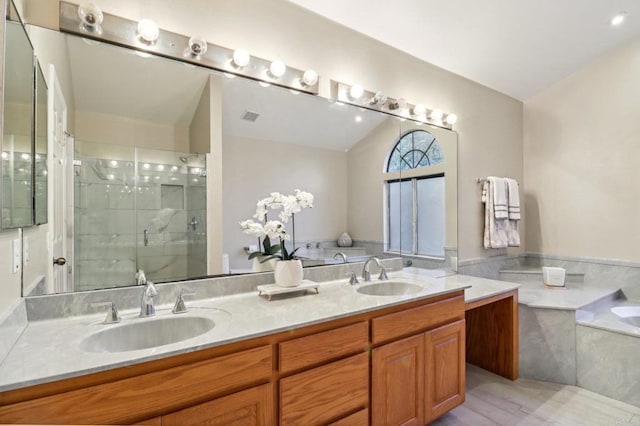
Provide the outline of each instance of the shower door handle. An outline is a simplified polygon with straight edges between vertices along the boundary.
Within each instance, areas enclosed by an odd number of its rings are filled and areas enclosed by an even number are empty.
[[[149,234],[147,229],[144,229],[143,234],[143,242],[145,247],[148,246],[149,242]]]

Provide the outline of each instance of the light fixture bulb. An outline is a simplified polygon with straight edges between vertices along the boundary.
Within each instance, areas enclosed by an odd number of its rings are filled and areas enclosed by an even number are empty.
[[[314,86],[318,81],[318,73],[313,70],[310,69],[305,71],[302,77],[301,81],[304,87],[305,86]]]
[[[452,125],[456,123],[458,118],[456,114],[452,113],[448,114],[445,121],[447,122],[445,123]]]
[[[349,97],[354,100],[356,100],[363,96],[364,92],[364,88],[360,85],[353,85],[349,90]]]
[[[381,105],[385,104],[387,100],[387,96],[382,93],[384,92],[379,91],[374,94],[374,96],[370,99],[369,104],[372,105]]]
[[[279,78],[283,76],[285,74],[286,70],[286,66],[283,61],[278,60],[276,60],[270,63],[269,71],[270,75],[274,78]]]
[[[104,18],[103,13],[100,8],[93,3],[83,3],[78,8],[78,15],[82,23],[82,28],[86,30],[91,32],[99,30],[101,24]]]
[[[627,17],[628,13],[624,11],[617,13],[614,17],[611,18],[610,23],[613,26],[619,26],[623,24]]]
[[[190,38],[188,43],[189,45],[189,50],[192,55],[198,57],[205,54],[207,50],[208,46],[206,41],[201,35],[195,35]]]
[[[9,153],[5,151],[3,151],[1,155],[3,160],[7,160],[9,157]]]
[[[426,113],[426,107],[422,104],[416,104],[412,109],[412,113],[417,116],[422,115]]]
[[[114,160],[111,160],[110,163],[111,166],[114,167],[118,166],[118,161]]]
[[[138,34],[142,40],[148,43],[154,43],[158,39],[159,35],[159,28],[155,22],[150,19],[144,18],[138,22],[137,28]]]
[[[241,49],[237,49],[233,52],[232,59],[233,63],[236,67],[241,68],[249,64],[250,60],[250,56],[248,52],[244,49],[240,48]]]
[[[165,167],[165,166],[161,164],[157,166],[157,171],[164,171]]]
[[[434,120],[438,121],[442,119],[444,114],[442,110],[438,109],[433,109],[429,115],[429,117],[433,120]]]

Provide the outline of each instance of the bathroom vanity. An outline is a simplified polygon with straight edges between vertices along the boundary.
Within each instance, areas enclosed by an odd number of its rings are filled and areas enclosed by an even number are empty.
[[[186,342],[179,354],[155,355],[156,348],[146,349],[146,355],[155,359],[112,368],[106,366],[93,368],[98,371],[8,390],[0,394],[0,423],[112,424],[298,424],[425,424],[464,402],[465,319],[464,284],[434,280],[420,280],[421,292],[411,295],[384,297],[360,294],[344,280],[321,285],[320,294],[269,302],[253,294],[237,296],[225,306],[221,297],[216,304],[232,313],[231,325],[238,318],[238,327],[220,327],[221,342],[190,347]],[[244,328],[241,311],[233,311],[233,307],[244,306],[251,320],[265,312],[285,317],[275,320],[280,326],[257,337],[242,339],[236,333]],[[306,311],[308,320],[300,327],[299,313]],[[99,359],[104,354],[86,353],[82,357]],[[328,316],[332,318],[325,321],[315,319]],[[309,311],[315,304],[316,312]]]

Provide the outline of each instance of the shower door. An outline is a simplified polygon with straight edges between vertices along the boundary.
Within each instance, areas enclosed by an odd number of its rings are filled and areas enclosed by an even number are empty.
[[[204,276],[206,271],[206,155],[191,154],[140,148],[137,152],[137,197],[136,206],[138,267],[145,270],[147,278],[155,282],[164,282]]]
[[[144,269],[149,280],[163,282],[197,277],[206,275],[206,157],[202,155],[76,141],[74,197],[75,224],[74,228],[75,252],[75,291],[131,285],[135,282],[136,269]]]

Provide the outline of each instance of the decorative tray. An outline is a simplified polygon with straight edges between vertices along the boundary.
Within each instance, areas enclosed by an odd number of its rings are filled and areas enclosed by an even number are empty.
[[[316,282],[308,280],[303,280],[299,286],[293,287],[280,287],[275,284],[261,285],[257,286],[257,290],[259,291],[258,295],[266,295],[268,300],[270,301],[274,295],[290,293],[310,290],[312,289],[319,293],[319,284]]]

